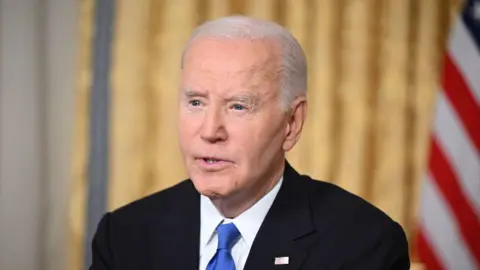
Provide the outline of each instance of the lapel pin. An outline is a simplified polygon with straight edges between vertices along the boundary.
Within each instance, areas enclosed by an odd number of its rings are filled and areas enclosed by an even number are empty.
[[[275,257],[275,261],[274,264],[277,265],[288,265],[289,263],[289,257]]]

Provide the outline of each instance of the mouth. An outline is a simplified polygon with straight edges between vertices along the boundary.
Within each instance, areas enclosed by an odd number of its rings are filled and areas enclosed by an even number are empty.
[[[205,156],[203,157],[199,157],[195,158],[196,163],[197,163],[202,170],[210,172],[219,171],[227,168],[233,163],[232,161],[216,157]]]

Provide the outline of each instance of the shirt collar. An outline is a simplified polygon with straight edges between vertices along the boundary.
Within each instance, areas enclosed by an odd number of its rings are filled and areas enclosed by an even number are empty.
[[[208,197],[201,195],[201,224],[200,247],[202,251],[215,234],[215,231],[218,225],[223,222],[233,222],[240,232],[242,237],[248,245],[250,249],[261,225],[276,197],[283,181],[283,177],[282,176],[273,189],[272,189],[250,208],[232,220],[224,218]]]
[[[222,222],[224,218],[216,208],[208,197],[201,195],[201,217],[200,246],[200,250],[203,250],[211,240],[218,225]]]

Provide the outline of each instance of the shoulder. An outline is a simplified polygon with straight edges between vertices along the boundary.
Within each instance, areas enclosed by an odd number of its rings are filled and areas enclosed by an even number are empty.
[[[302,182],[309,194],[309,200],[314,223],[318,230],[322,230],[336,236],[336,239],[346,239],[349,241],[356,239],[358,241],[374,245],[386,237],[393,237],[402,242],[406,241],[405,233],[399,223],[393,219],[385,212],[365,199],[346,190],[334,184],[322,181],[312,179],[307,176],[302,176]]]
[[[169,215],[169,213],[181,207],[183,203],[196,199],[194,186],[190,180],[183,180],[183,181],[173,186],[146,196],[129,203],[116,209],[108,214],[111,220],[116,223],[141,223],[148,222],[152,218]],[[178,199],[182,197],[182,201]]]
[[[332,183],[313,179],[307,176],[301,176],[302,180],[301,179],[302,184],[309,194],[309,200],[315,217],[324,216],[331,216],[331,219],[337,222],[356,221],[363,221],[366,223],[378,224],[394,222],[386,213],[363,198],[347,190]]]
[[[400,224],[383,211],[364,199],[334,184],[311,179],[307,176],[301,176],[301,183],[308,194],[313,223],[322,243],[329,243],[332,254],[343,254],[342,260],[353,265],[381,265],[387,260],[392,267],[387,269],[408,269],[409,261],[407,236]],[[380,269],[388,267],[367,267],[364,269]]]
[[[171,222],[176,222],[175,217],[181,215],[182,210],[195,204],[197,198],[193,184],[188,180],[184,180],[178,184],[127,204],[113,211],[105,213],[99,222],[91,244],[92,250],[92,269],[113,269],[115,264],[121,264],[130,269],[140,269],[137,264],[145,260],[145,256],[148,252],[146,243],[150,243],[153,236],[158,236],[157,232],[163,232],[172,227]]]

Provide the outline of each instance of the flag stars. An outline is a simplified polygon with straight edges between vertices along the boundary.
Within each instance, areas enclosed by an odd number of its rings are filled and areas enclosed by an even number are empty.
[[[480,2],[478,1],[477,0],[474,4],[473,9],[473,17],[476,21],[480,22]]]

